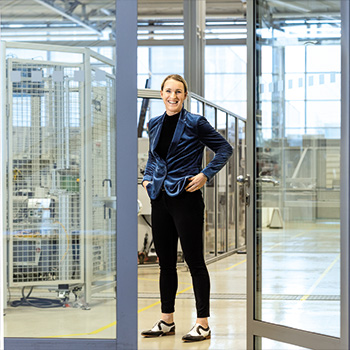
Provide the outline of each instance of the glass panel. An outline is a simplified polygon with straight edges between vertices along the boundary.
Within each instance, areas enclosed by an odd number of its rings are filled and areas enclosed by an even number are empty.
[[[198,115],[203,115],[203,102],[199,101],[194,98],[191,98],[191,102],[190,109],[191,113],[200,114]]]
[[[2,198],[5,211],[7,234],[5,238],[6,284],[4,291],[6,313],[4,325],[6,337],[87,338],[116,338],[116,232],[115,131],[115,83],[113,56],[114,48],[108,46],[89,49],[87,44],[111,36],[113,21],[106,12],[115,13],[112,2],[105,12],[101,11],[102,5],[96,2],[89,7],[88,13],[99,13],[109,21],[81,16],[86,7],[78,1],[65,8],[62,2],[46,6],[38,2],[21,2],[8,0],[1,8],[1,39],[6,41],[1,57],[1,70],[3,78],[2,100],[8,103],[7,109],[2,102],[2,140],[6,139],[7,153],[2,152],[2,167],[7,169],[5,194]],[[85,27],[72,22],[56,10],[67,11]],[[13,40],[17,41],[16,49],[11,46]],[[60,46],[55,46],[56,39],[60,39]],[[22,19],[30,17],[30,23]],[[102,29],[99,20],[105,23]],[[104,53],[107,57],[96,53]]]
[[[307,350],[310,348],[306,348],[293,345],[276,341],[266,338],[264,338],[256,337],[256,342],[257,348],[258,348],[262,350]]]
[[[241,247],[246,245],[246,195],[245,186],[236,183],[237,203],[238,203],[237,214],[237,247]],[[238,175],[246,176],[246,137],[245,128],[246,124],[242,120],[238,120],[238,128],[237,163],[237,169]]]
[[[227,251],[227,165],[217,174],[217,199],[218,203],[217,214],[217,249],[219,255]],[[226,113],[219,110],[217,110],[217,129],[220,134],[227,140],[226,116]]]
[[[216,225],[215,220],[216,214],[215,181],[216,181],[215,177],[207,182],[205,188],[205,222],[204,226],[205,244],[205,254],[206,258],[209,258],[215,256],[217,251],[216,242]],[[205,116],[209,123],[216,129],[215,116],[215,110],[212,106],[205,105]],[[204,159],[204,168],[214,157],[214,152],[207,148],[205,148]]]
[[[242,117],[246,117],[247,102],[246,91],[246,78],[247,56],[246,46],[230,45],[232,46],[224,45],[215,46],[211,45],[205,47],[205,98],[210,101],[233,112]]]
[[[164,114],[164,102],[160,99],[142,98],[138,98],[137,103],[138,101],[138,137],[148,137],[148,123],[151,118]]]
[[[138,113],[139,134],[143,128],[142,134],[138,136],[138,199],[140,207],[138,218],[138,265],[157,263],[158,260],[153,243],[152,237],[151,220],[151,209],[150,200],[146,192],[141,183],[143,178],[148,158],[149,145],[148,130],[148,123],[150,119],[164,113],[164,102],[160,99],[138,98]],[[182,252],[178,255],[182,257]],[[140,122],[143,127],[140,127]]]
[[[293,17],[296,10],[294,1],[259,1],[257,23],[257,64],[259,84],[256,105],[256,206],[257,210],[256,233],[256,300],[255,319],[338,337],[340,334],[340,123],[340,1],[329,2],[333,15],[321,20],[318,16],[320,1],[298,2],[303,9],[303,19]],[[292,349],[289,345],[263,340],[263,349]],[[289,20],[269,16],[283,9]]]
[[[234,150],[232,157],[228,161],[228,220],[228,251],[236,249],[236,201],[235,197],[236,181],[236,163],[237,159],[236,150],[236,119],[232,115],[228,115],[228,142],[230,143]]]
[[[183,76],[184,68],[184,59],[183,46],[157,46],[149,48],[149,71],[151,75],[151,88],[156,90],[160,90],[161,83],[166,76],[175,72]]]

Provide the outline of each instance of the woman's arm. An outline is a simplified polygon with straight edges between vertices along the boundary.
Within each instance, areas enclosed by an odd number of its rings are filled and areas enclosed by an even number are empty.
[[[147,184],[153,180],[153,172],[155,168],[155,161],[154,157],[150,151],[149,152],[148,160],[147,162],[143,178],[142,183],[143,187],[146,189]]]
[[[148,158],[142,182],[143,187],[146,189],[147,184],[151,182],[153,179],[153,174],[156,164],[155,158],[154,157],[150,150],[151,150],[151,135],[149,132],[149,147]],[[149,130],[150,130],[152,126],[151,119],[148,126]]]
[[[202,172],[207,178],[209,180],[218,172],[222,169],[229,159],[233,153],[233,149],[231,145],[226,141],[224,137],[217,132],[209,123],[204,117],[200,117],[198,121],[197,128],[198,135],[201,142],[215,153],[214,158],[210,162],[202,171]]]

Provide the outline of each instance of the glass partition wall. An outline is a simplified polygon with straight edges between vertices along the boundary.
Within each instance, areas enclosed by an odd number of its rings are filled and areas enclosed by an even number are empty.
[[[267,13],[258,5],[257,19],[258,23],[257,35],[258,47],[259,90],[257,96],[256,152],[257,168],[257,208],[261,213],[257,228],[258,252],[260,259],[260,281],[257,285],[257,310],[261,320],[339,337],[340,333],[340,140],[340,25],[339,14],[327,22],[314,19],[283,22],[276,19],[276,25],[267,25],[266,19]],[[321,318],[318,310],[325,308],[330,311]],[[333,38],[328,39],[331,23]],[[333,5],[339,8],[340,2],[332,1]],[[310,35],[316,38],[310,42]],[[317,32],[312,31],[317,25]]]
[[[245,136],[245,119],[194,94],[190,94],[190,103],[192,112],[197,113],[204,110],[203,114],[209,122],[221,135],[225,137],[234,149],[233,155],[224,168],[220,171],[216,177],[206,184],[204,191],[205,207],[205,227],[204,231],[205,239],[205,256],[208,261],[224,255],[226,253],[239,251],[244,252],[246,241],[245,237],[246,233],[245,226],[245,198],[243,205],[239,198],[239,188],[236,181],[239,172],[237,164],[241,164],[243,166],[240,171],[245,176],[245,148],[244,144]],[[211,150],[205,149],[204,166],[210,162],[214,155]]]
[[[280,349],[283,343],[268,340],[263,336],[297,345],[309,344],[311,348],[343,349],[338,341],[341,337],[341,311],[341,254],[340,198],[341,92],[341,23],[340,1],[327,1],[327,13],[331,14],[326,18],[319,15],[326,9],[319,1],[298,2],[256,1],[250,3],[249,16],[252,25],[249,48],[254,51],[254,63],[250,93],[252,97],[251,111],[253,120],[250,143],[254,149],[249,155],[253,161],[249,172],[255,173],[253,217],[255,217],[253,243],[248,247],[254,256],[252,262],[254,274],[252,285],[253,298],[248,300],[254,308],[249,316],[256,321],[248,322],[248,329],[255,329],[255,349]]]
[[[4,238],[6,267],[5,278],[7,287],[4,294],[6,313],[4,325],[5,337],[92,338],[115,338],[116,305],[115,290],[116,283],[115,156],[115,76],[109,72],[113,71],[114,62],[88,49],[68,48],[53,45],[14,43],[2,43],[2,68],[6,89],[2,114],[7,116],[3,122],[3,137],[8,156],[2,158],[6,172],[5,201],[4,223],[7,234]],[[75,317],[66,318],[71,311]],[[66,322],[56,322],[60,318]]]
[[[1,304],[4,309],[0,322],[4,332],[6,349],[45,348],[79,348],[89,340],[91,346],[102,349],[117,343],[116,251],[116,112],[115,25],[116,1],[100,3],[33,1],[7,1],[1,3],[1,179],[2,217],[1,240]],[[135,90],[136,94],[136,69],[135,65]]]

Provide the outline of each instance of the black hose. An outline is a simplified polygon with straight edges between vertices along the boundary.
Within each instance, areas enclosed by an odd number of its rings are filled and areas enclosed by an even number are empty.
[[[26,297],[24,294],[25,287],[22,288],[22,298],[19,300],[13,301],[9,304],[13,307],[26,306],[30,306],[40,308],[52,308],[63,307],[63,304],[64,305],[62,301],[58,299],[50,299],[42,298],[30,297],[34,287],[32,286],[29,292]]]
[[[146,218],[145,215],[141,215],[142,217],[148,225],[149,227],[153,227],[152,226]]]

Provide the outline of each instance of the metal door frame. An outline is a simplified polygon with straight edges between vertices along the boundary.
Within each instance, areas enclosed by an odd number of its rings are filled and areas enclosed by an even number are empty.
[[[330,350],[349,349],[349,239],[348,235],[350,226],[349,217],[350,180],[348,175],[350,164],[349,160],[350,112],[350,41],[350,3],[346,0],[341,0],[341,12],[342,30],[341,47],[342,51],[341,80],[341,161],[341,281],[341,327],[340,338],[333,337],[288,327],[260,321],[255,318],[255,272],[256,268],[255,243],[255,224],[256,218],[255,195],[255,181],[256,177],[255,154],[255,111],[257,84],[256,67],[257,62],[256,55],[256,14],[257,0],[248,0],[247,5],[247,17],[248,31],[247,44],[248,56],[247,77],[248,100],[247,111],[247,171],[252,177],[252,186],[250,186],[249,193],[252,199],[251,204],[247,209],[248,218],[247,223],[247,251],[248,255],[247,264],[247,350],[259,348],[255,343],[256,337],[268,338],[277,341],[307,348]]]
[[[117,279],[117,320],[116,339],[73,339],[41,338],[5,338],[5,344],[6,350],[17,349],[35,350],[58,349],[74,350],[79,349],[112,349],[133,350],[137,349],[137,209],[137,148],[137,0],[116,0],[116,21],[115,36],[118,40],[116,47],[116,75],[117,81],[115,94],[116,98],[116,157],[117,209],[117,232],[122,233],[117,236],[116,259]],[[2,262],[4,257],[3,243],[6,233],[6,226],[3,220],[3,203],[0,203],[0,237],[0,256]],[[5,94],[0,94],[0,110],[2,115],[0,127],[0,134],[4,134],[6,107]],[[0,317],[3,317],[3,290],[6,286],[3,263],[0,272]],[[6,151],[6,141],[2,137],[0,147],[1,154]],[[1,175],[0,184],[1,194],[5,194],[5,185]],[[0,175],[7,173],[2,160],[0,166]],[[5,87],[6,77],[0,75],[3,92]],[[70,48],[61,47],[62,51],[70,51]],[[4,49],[0,53],[5,61]],[[85,49],[73,48],[77,51]],[[6,71],[1,69],[1,75]],[[2,348],[1,339],[0,340],[0,348]],[[3,327],[0,331],[1,337]],[[129,149],[126,154],[125,149]]]

